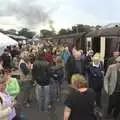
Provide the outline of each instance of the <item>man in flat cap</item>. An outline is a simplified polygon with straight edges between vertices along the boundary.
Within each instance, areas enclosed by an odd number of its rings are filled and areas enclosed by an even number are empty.
[[[108,114],[112,114],[115,119],[115,120],[117,119],[120,112],[120,56],[116,58],[116,64],[113,64],[108,67],[105,77],[104,82],[104,87],[106,92],[109,96],[108,110]]]

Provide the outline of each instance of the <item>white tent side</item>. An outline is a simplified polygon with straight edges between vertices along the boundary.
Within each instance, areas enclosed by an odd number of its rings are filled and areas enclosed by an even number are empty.
[[[3,52],[6,47],[10,45],[18,45],[18,42],[13,39],[2,33],[0,33],[0,54],[1,56]]]

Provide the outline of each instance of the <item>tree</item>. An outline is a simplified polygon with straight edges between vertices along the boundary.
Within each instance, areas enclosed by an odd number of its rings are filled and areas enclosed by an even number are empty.
[[[71,27],[73,28],[71,29],[61,29],[58,34],[61,35],[71,34],[80,33],[87,32],[85,33],[92,31],[92,27],[88,25],[79,24]]]
[[[66,29],[62,29],[59,31],[59,35],[63,35],[67,34],[67,30]]]
[[[0,29],[0,32],[5,34],[5,30],[4,29]]]
[[[44,30],[40,30],[40,35],[43,37],[47,37],[55,35],[54,31],[49,31],[51,30],[42,29]]]
[[[14,29],[9,29],[8,31],[7,29],[7,33],[12,35],[16,35],[16,32],[18,32]]]
[[[32,31],[28,30],[30,29],[24,28],[19,31],[19,35],[23,36],[27,38],[31,38],[29,39],[33,38],[33,37],[36,33]]]
[[[80,33],[85,32],[89,32],[93,29],[90,28],[92,27],[88,25],[79,24],[75,26],[72,26],[72,29],[73,33]]]
[[[96,25],[95,28],[97,30],[98,30],[103,26],[97,25]]]

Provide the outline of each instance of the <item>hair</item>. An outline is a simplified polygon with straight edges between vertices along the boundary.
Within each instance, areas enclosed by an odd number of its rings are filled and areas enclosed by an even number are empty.
[[[1,69],[0,71],[0,75],[4,75],[6,71],[7,70],[9,69]]]
[[[79,74],[74,74],[73,76],[72,74],[71,82],[74,87],[78,89],[83,88],[87,88],[88,86],[88,85],[84,76]]]
[[[45,53],[42,51],[38,51],[36,54],[36,60],[44,60],[45,58]]]
[[[94,53],[96,54],[92,57],[95,58],[96,58],[100,60],[101,58],[101,54],[99,53]]]
[[[0,99],[0,103],[3,104],[3,100],[1,96]]]
[[[56,59],[56,63],[60,65],[64,64],[63,63],[63,62],[62,58],[58,57]]]
[[[93,57],[93,60],[94,64],[98,65],[99,64],[101,60],[101,56],[100,53],[96,53]]]
[[[22,59],[26,62],[30,62],[30,58],[29,54],[30,56],[29,52],[27,53],[25,53],[22,57]]]

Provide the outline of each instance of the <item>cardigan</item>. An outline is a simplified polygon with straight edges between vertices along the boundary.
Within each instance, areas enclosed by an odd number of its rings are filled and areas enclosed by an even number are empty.
[[[16,115],[15,110],[16,109],[12,107],[12,98],[7,94],[0,92],[0,97],[2,98],[3,102],[4,103],[0,103],[0,120],[12,120]]]

